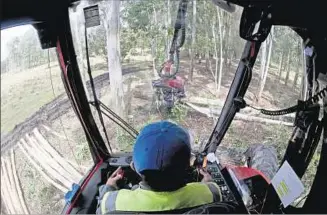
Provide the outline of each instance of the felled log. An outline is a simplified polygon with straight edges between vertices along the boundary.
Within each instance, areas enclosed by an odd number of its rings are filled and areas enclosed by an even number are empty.
[[[71,186],[71,181],[68,180],[51,167],[48,162],[48,158],[44,156],[42,156],[42,154],[37,148],[33,148],[23,139],[20,141],[24,144],[23,145],[27,150],[28,154],[32,156],[42,167],[43,169],[55,179],[61,182],[66,188],[70,188]]]
[[[17,188],[15,184],[14,176],[13,175],[13,171],[11,166],[10,161],[6,160],[4,161],[6,172],[7,176],[8,174],[9,180],[10,188],[13,201],[14,201],[14,205],[15,209],[18,213],[24,213],[23,207],[21,206],[18,194]]]
[[[3,195],[4,199],[7,203],[8,208],[7,209],[11,214],[15,214],[20,212],[16,210],[13,203],[14,203],[14,198],[13,200],[11,191],[8,177],[7,172],[4,166],[4,162],[2,160],[1,165],[1,191],[3,191]]]
[[[25,214],[29,214],[29,211],[26,205],[26,203],[23,194],[20,182],[17,175],[17,172],[15,160],[13,148],[11,151],[11,161],[13,174],[16,187],[16,188],[20,202],[21,205],[23,209],[23,213]]]
[[[44,127],[44,129],[48,132],[49,132],[58,137],[66,140],[68,139],[63,135],[62,135],[59,133],[53,130],[49,127],[43,124],[42,127]]]
[[[35,135],[35,136],[43,145],[46,151],[48,151],[55,159],[60,165],[64,167],[73,175],[74,179],[75,182],[80,180],[83,176],[68,162],[54,149],[51,145],[41,134],[37,128],[36,127],[33,131]]]
[[[39,143],[33,136],[26,135],[27,138],[34,149],[39,151],[40,155],[44,157],[46,162],[47,162],[50,167],[63,177],[67,179],[68,181],[73,182],[74,180],[73,176],[71,175],[69,171],[65,171],[67,170],[59,164]]]
[[[236,113],[234,119],[239,120],[255,122],[263,123],[268,124],[272,124],[283,125],[292,127],[293,125],[293,124],[288,122],[270,119],[268,119],[260,117],[252,116],[239,113]],[[188,102],[186,102],[187,105],[193,109],[209,117],[218,118],[220,114],[208,108],[198,106]]]
[[[14,181],[12,173],[10,166],[11,166],[7,160],[4,160],[4,164],[5,176],[7,176],[8,184],[7,184],[11,197],[12,201],[14,202],[13,206],[16,213],[23,213],[23,211],[19,203],[19,199],[17,193],[16,188],[14,184]]]
[[[218,114],[219,115],[221,111],[224,104],[224,102],[222,102],[216,99],[210,99],[198,97],[190,97],[184,100],[185,103],[192,104],[198,106],[198,105],[202,107],[209,107],[212,111],[213,112]],[[287,120],[294,120],[295,116],[295,113],[279,116],[270,116],[266,115],[263,118],[278,120],[282,121]],[[242,114],[250,114],[257,115],[261,114],[259,111],[254,109],[250,107],[246,107],[241,110]]]
[[[6,210],[7,214],[13,214],[15,213],[11,211],[9,207],[10,207],[8,201],[6,194],[4,192],[4,188],[2,188],[1,190],[0,188],[1,192],[1,204],[3,204],[2,207],[3,205],[6,206],[1,208],[4,208]],[[3,186],[5,185],[1,183],[1,186]],[[1,213],[3,212],[2,210]]]
[[[68,191],[68,188],[66,188],[63,186],[59,184],[49,177],[41,167],[35,162],[27,152],[25,148],[23,147],[22,143],[19,143],[17,144],[23,153],[27,158],[30,162],[40,174],[47,182],[51,184],[58,189],[65,193]]]

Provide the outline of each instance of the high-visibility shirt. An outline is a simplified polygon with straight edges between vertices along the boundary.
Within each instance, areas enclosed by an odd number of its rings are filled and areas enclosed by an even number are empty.
[[[157,192],[150,190],[139,188],[132,190],[123,189],[114,191],[110,191],[105,193],[98,208],[97,213],[105,214],[119,212],[156,212],[176,210],[191,208],[215,202],[221,201],[222,199],[220,190],[217,184],[211,182],[207,183],[190,183],[175,191],[167,192]]]

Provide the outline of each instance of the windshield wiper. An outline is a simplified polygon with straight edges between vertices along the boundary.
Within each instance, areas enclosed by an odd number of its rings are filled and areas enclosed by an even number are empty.
[[[136,130],[113,111],[109,108],[97,98],[97,97],[93,80],[89,58],[88,48],[87,35],[87,28],[85,28],[85,35],[86,51],[87,69],[90,81],[90,85],[93,93],[94,101],[90,101],[89,103],[95,107],[99,116],[99,119],[104,133],[107,140],[110,151],[112,152],[112,150],[108,136],[106,130],[102,114],[109,118],[111,120],[119,126],[134,138],[136,139],[137,135],[139,134],[137,130]],[[105,110],[105,111],[101,110],[101,108]]]
[[[98,103],[100,104],[100,109],[101,113],[108,117],[108,118],[114,122],[123,129],[134,138],[136,139],[137,135],[138,137],[139,132],[136,130],[129,124],[125,121],[118,115],[108,107],[99,100],[98,99]],[[97,104],[93,101],[89,102],[90,104],[94,106]],[[102,107],[105,110],[101,110]],[[105,112],[106,110],[107,112],[107,113]]]
[[[102,114],[101,113],[100,105],[99,104],[99,100],[98,100],[96,95],[95,88],[92,75],[91,73],[91,69],[90,65],[88,48],[87,35],[87,28],[85,25],[85,37],[86,53],[87,67],[87,71],[89,76],[90,82],[90,84],[92,91],[94,99],[94,105],[98,113],[99,118],[101,125],[103,129],[103,131],[107,140],[109,149],[112,154],[112,149],[110,143],[107,133],[104,123]]]

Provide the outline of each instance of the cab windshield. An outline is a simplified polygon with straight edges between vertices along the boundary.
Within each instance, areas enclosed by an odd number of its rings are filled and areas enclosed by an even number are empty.
[[[239,25],[242,9],[238,8],[231,14],[215,6],[211,0],[199,1],[189,1],[185,21],[185,42],[180,49],[178,65],[174,64],[166,70],[167,63],[174,33],[174,28],[179,6],[179,1],[98,1],[100,25],[86,28],[90,67],[97,99],[112,110],[137,131],[149,123],[161,120],[169,120],[179,124],[188,129],[193,137],[192,148],[199,149],[205,145],[214,127],[234,76],[245,42],[239,36]],[[60,213],[65,203],[64,195],[71,187],[72,183],[78,183],[87,174],[89,169],[94,165],[83,128],[72,107],[64,88],[55,48],[42,49],[35,29],[32,24],[1,30],[1,188],[1,213]],[[248,103],[254,106],[269,109],[278,109],[293,106],[300,97],[303,81],[303,69],[301,39],[290,29],[285,27],[274,27],[273,32],[263,44],[254,68],[252,81],[245,97]],[[252,144],[267,144],[276,148],[281,160],[292,130],[293,116],[282,118],[267,118],[251,108],[246,108],[237,114],[217,152],[222,162],[241,165],[243,152]],[[88,72],[86,50],[84,8],[95,4],[82,0],[77,6],[69,9],[71,27],[76,55],[88,100],[92,102],[94,98]],[[96,108],[90,104],[93,115],[108,149],[112,147],[111,153],[132,151],[135,138],[103,114],[104,130]],[[306,187],[311,183],[312,174],[303,178]],[[158,72],[161,68],[171,76],[161,76]]]

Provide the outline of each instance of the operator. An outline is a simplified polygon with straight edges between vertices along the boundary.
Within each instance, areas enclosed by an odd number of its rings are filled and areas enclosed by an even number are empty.
[[[221,193],[218,185],[213,182],[210,174],[204,169],[197,170],[203,175],[202,182],[188,183],[184,182],[187,175],[186,169],[190,166],[191,150],[190,135],[185,129],[173,123],[166,121],[155,122],[144,127],[137,138],[134,146],[132,168],[141,176],[142,180],[136,189],[118,189],[117,185],[117,181],[123,177],[119,174],[122,168],[118,168],[108,179],[105,185],[99,187],[99,194],[97,214],[108,214],[118,212],[160,212],[164,211],[175,212],[182,212],[206,204],[221,201]]]

